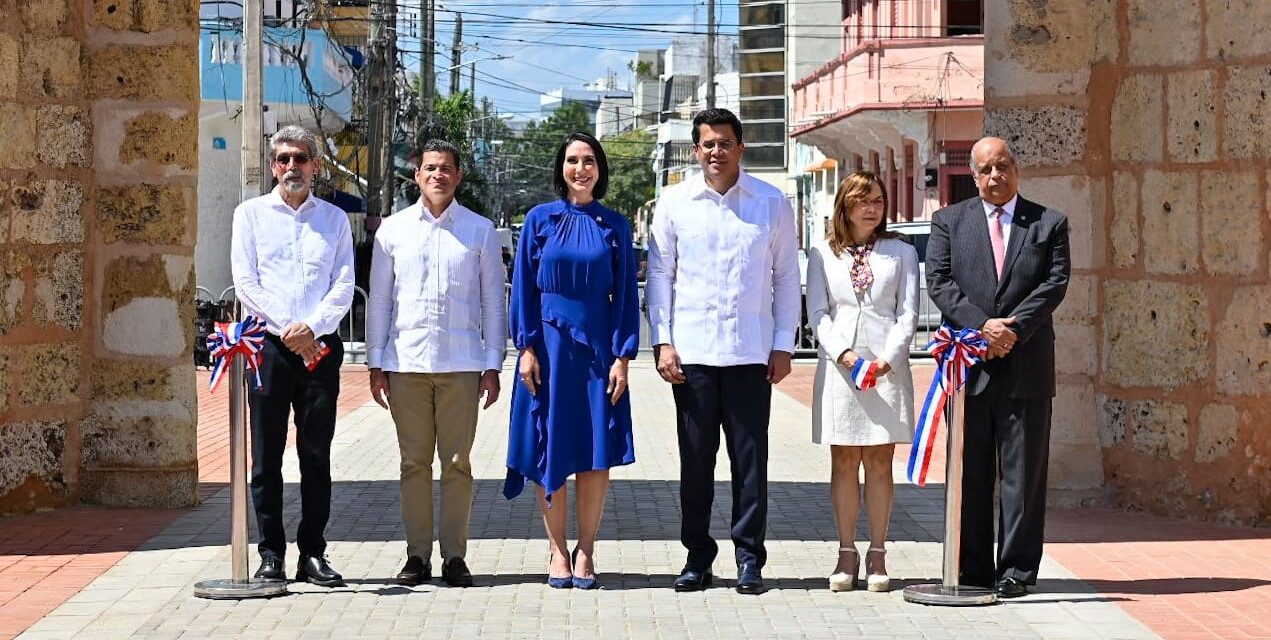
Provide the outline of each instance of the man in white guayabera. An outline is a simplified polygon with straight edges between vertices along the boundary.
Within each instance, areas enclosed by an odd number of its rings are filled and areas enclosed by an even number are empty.
[[[373,245],[367,323],[369,383],[374,400],[391,411],[399,441],[401,506],[407,545],[407,561],[395,579],[405,587],[431,580],[434,531],[433,457],[440,461],[440,494],[439,545],[442,580],[452,587],[470,587],[474,581],[465,561],[473,494],[473,478],[470,457],[478,420],[477,403],[482,395],[487,409],[496,401],[500,391],[499,374],[505,355],[508,320],[505,302],[505,276],[499,236],[491,221],[461,205],[454,197],[463,179],[458,148],[445,141],[431,138],[418,150],[415,177],[422,193],[418,202],[388,217],[378,229]]]

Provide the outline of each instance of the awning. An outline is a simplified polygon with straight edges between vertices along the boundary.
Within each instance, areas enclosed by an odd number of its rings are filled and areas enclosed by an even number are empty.
[[[821,161],[811,164],[804,168],[802,172],[809,173],[822,170],[837,168],[837,161],[831,158],[827,158]]]

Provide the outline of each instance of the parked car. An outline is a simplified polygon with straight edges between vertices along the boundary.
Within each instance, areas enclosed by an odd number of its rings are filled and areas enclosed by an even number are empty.
[[[929,222],[907,222],[905,223],[888,223],[888,229],[899,233],[917,249],[919,264],[919,283],[921,290],[916,332],[911,347],[911,354],[926,354],[925,347],[929,340],[932,332],[940,326],[941,314],[933,302],[926,293],[925,264],[927,244],[931,230]],[[800,330],[796,339],[796,349],[804,356],[813,355],[816,349],[815,340],[806,312],[806,256],[801,249],[800,254],[801,280],[804,286],[805,296]]]
[[[888,223],[888,229],[903,234],[908,241],[916,248],[918,255],[920,275],[920,285],[922,292],[919,303],[918,328],[932,330],[938,328],[941,320],[941,315],[938,309],[926,293],[925,261],[926,257],[927,244],[931,231],[930,222]]]

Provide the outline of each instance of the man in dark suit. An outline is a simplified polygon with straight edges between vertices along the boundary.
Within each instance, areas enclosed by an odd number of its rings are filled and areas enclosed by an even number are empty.
[[[981,330],[990,345],[984,362],[971,370],[966,387],[960,584],[995,588],[1002,598],[1027,594],[1026,585],[1035,584],[1043,544],[1051,405],[1055,390],[1055,338],[1052,315],[1066,293],[1070,267],[1067,219],[1063,214],[1018,196],[1019,170],[1007,143],[997,138],[983,138],[973,146],[970,163],[980,195],[935,212],[925,261],[929,294],[949,324]],[[996,560],[993,555],[993,485],[1000,468],[1001,482]]]

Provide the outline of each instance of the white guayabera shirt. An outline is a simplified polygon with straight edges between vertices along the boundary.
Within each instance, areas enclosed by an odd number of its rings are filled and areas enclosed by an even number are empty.
[[[651,226],[646,298],[653,344],[673,344],[684,364],[723,366],[767,363],[773,349],[792,353],[801,309],[800,277],[793,211],[786,197],[778,189],[742,171],[736,184],[722,195],[709,188],[702,176],[666,189],[658,201]]]
[[[505,355],[508,325],[505,298],[505,273],[498,234],[491,221],[454,202],[437,217],[419,202],[385,219],[377,231],[373,247],[367,320],[367,366],[395,372],[436,373],[500,370]]]

